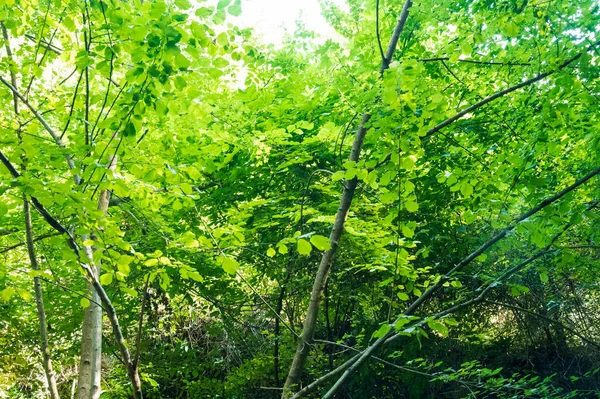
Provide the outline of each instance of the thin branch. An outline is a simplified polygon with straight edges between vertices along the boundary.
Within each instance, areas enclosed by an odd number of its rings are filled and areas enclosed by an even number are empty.
[[[69,113],[67,121],[63,130],[60,136],[61,140],[64,137],[71,122],[73,113],[75,108],[75,104],[78,92],[79,86],[81,82],[83,75],[83,70],[80,74],[75,87],[74,93],[72,99]]]
[[[582,335],[572,328],[566,325],[559,321],[550,318],[529,310],[516,306],[500,302],[485,300],[484,303],[486,303],[518,311],[526,313],[546,321],[560,326],[578,337],[583,341],[599,349],[600,349],[600,344],[592,341]]]
[[[66,234],[69,245],[78,256],[79,254],[79,248],[75,240],[69,231],[55,218],[51,215],[39,201],[35,197],[31,196],[31,201],[36,209],[46,221],[46,222],[61,234]],[[0,162],[2,162],[9,171],[14,178],[19,178],[20,176],[19,172],[15,168],[5,155],[0,151]]]
[[[53,232],[51,233],[47,233],[34,238],[32,242],[36,242],[42,240],[46,238],[57,236],[63,234],[59,232]],[[23,242],[16,244],[0,249],[0,254],[2,254],[8,252],[12,250],[20,247],[26,245],[26,242]]]
[[[139,360],[141,351],[141,342],[142,330],[146,301],[150,278],[150,274],[148,274],[144,287],[142,295],[142,301],[140,314],[136,340],[135,357],[134,355],[133,364],[135,368],[138,364]]]
[[[508,66],[530,66],[530,63],[506,62],[481,61],[473,60],[460,59],[456,62],[467,63],[482,65],[487,65]],[[435,57],[431,58],[418,59],[417,61],[425,63],[429,62],[442,61],[449,61],[451,57]]]
[[[442,64],[447,71],[460,83],[465,86],[467,85],[459,78],[456,75],[448,66],[443,60],[442,63]]]
[[[385,62],[385,55],[382,46],[380,33],[379,24],[379,10],[380,0],[376,0],[376,36],[382,62]]]
[[[394,55],[400,35],[403,30],[409,14],[409,9],[413,4],[411,0],[407,0],[404,4],[399,16],[398,20],[395,26],[394,30],[384,57],[379,71],[382,76],[384,72],[387,68],[388,69]]]
[[[0,26],[2,31],[3,38],[5,42],[5,47],[9,60],[13,65],[9,66],[10,75],[11,83],[13,87],[17,87],[17,83],[16,76],[14,69],[17,65],[14,65],[14,60],[11,48],[9,39],[8,32],[3,22],[0,22]],[[18,98],[13,94],[13,102],[14,110],[15,114],[19,115],[20,111],[19,110]]]
[[[61,139],[44,118],[30,103],[24,96],[20,94],[16,88],[10,83],[0,76],[0,82],[9,88],[13,93],[16,96],[23,102],[45,129],[51,136],[57,145],[62,148],[66,148],[64,144]],[[76,168],[74,162],[69,154],[65,153],[64,156],[70,169],[74,170]],[[74,179],[77,185],[80,183],[81,179],[79,175],[75,174]]]
[[[36,39],[34,35],[29,34],[25,34],[25,37],[39,45],[44,48],[55,53],[55,54],[59,55],[61,54],[63,50],[52,44],[47,42],[42,39],[41,38],[38,44],[38,39]]]
[[[513,224],[505,228],[457,264],[447,273],[443,276],[407,308],[400,317],[411,315],[437,291],[447,281],[455,274],[469,264],[480,255],[506,236],[508,232],[513,231],[517,224],[532,216],[549,205],[557,201],[595,176],[600,173],[600,168],[595,169],[571,185],[552,196],[544,200],[516,219]],[[361,353],[339,367],[344,369],[343,374],[329,391],[327,395],[332,395],[355,370],[370,357],[380,347],[396,336],[394,329],[378,339]],[[321,385],[342,372],[337,369],[332,372],[328,373],[321,383]],[[528,259],[529,263],[543,254],[538,254],[534,255],[535,259]]]
[[[583,55],[583,51],[563,63],[557,68],[551,71],[545,72],[518,84],[512,86],[506,89],[497,92],[489,96],[459,112],[453,116],[440,123],[427,131],[424,137],[426,139],[445,127],[451,124],[459,119],[492,101],[521,88],[530,85],[543,79],[555,73],[560,71],[576,61]],[[589,47],[585,50],[589,52]],[[599,41],[594,44],[599,44]]]

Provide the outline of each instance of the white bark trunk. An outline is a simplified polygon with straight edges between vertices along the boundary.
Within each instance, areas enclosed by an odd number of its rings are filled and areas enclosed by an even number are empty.
[[[100,305],[101,300],[91,281],[87,291],[88,297],[91,298],[90,305],[85,309],[82,330],[81,355],[77,390],[75,399],[99,399],[101,392],[101,368],[102,346],[102,309]],[[101,192],[98,205],[98,209],[106,213],[110,198],[110,191],[106,190]],[[99,278],[101,266],[99,262],[92,262],[92,269],[96,278]],[[93,259],[94,248],[88,246],[84,246],[84,251],[87,257]],[[109,169],[114,170],[117,160],[116,155],[111,161]],[[88,237],[82,237],[85,242]]]

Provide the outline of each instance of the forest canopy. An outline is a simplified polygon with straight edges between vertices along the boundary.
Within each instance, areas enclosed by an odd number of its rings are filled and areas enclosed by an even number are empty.
[[[239,26],[240,17],[252,3],[239,0],[0,0],[0,398],[102,399],[181,398],[275,399],[322,398],[600,398],[600,4],[590,0],[372,0],[320,1],[321,13],[336,35],[324,41],[299,21],[279,46],[264,44],[253,29]]]

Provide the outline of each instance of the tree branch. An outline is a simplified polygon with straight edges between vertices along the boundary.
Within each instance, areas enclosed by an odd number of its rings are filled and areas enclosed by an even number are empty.
[[[560,71],[576,61],[584,54],[582,52],[562,63],[559,67],[554,70],[543,73],[536,76],[525,81],[495,93],[468,107],[462,111],[440,123],[427,131],[424,137],[426,139],[445,127],[451,124],[459,119],[494,100],[519,89],[539,81],[555,73]],[[585,50],[588,51],[592,47],[590,46]],[[600,41],[593,44],[595,45],[600,44]]]
[[[484,303],[486,303],[518,311],[526,313],[546,321],[560,326],[570,332],[574,335],[578,337],[583,341],[599,349],[600,349],[600,344],[590,340],[576,331],[572,328],[559,321],[550,318],[529,310],[516,306],[500,302],[485,300]]]
[[[51,233],[47,233],[34,238],[33,239],[32,241],[35,242],[42,240],[46,238],[57,236],[63,234],[59,232],[53,232]],[[12,250],[20,247],[26,245],[26,242],[23,242],[16,244],[0,249],[0,254],[2,254],[8,252]]]
[[[54,141],[58,146],[62,148],[66,148],[60,137],[52,128],[44,118],[30,103],[23,95],[19,93],[17,89],[10,83],[0,76],[0,82],[9,88],[13,93],[13,94],[21,100],[33,114],[36,118],[42,125],[46,131],[50,134]],[[75,165],[70,155],[65,153],[64,156],[70,169],[76,169]],[[74,178],[76,184],[80,184],[81,180],[77,173]]]
[[[512,231],[518,223],[532,216],[547,206],[557,201],[589,180],[600,173],[600,167],[594,170],[564,189],[552,196],[542,201],[537,205],[521,215],[515,220],[513,224],[505,228],[457,264],[445,275],[440,278],[437,283],[432,286],[426,291],[403,312],[402,317],[412,314],[446,282],[457,272],[462,269],[496,243],[505,237],[509,231]],[[341,376],[327,394],[332,395],[351,375],[358,367],[372,356],[377,349],[386,343],[396,334],[393,329],[386,334],[378,339],[370,346],[361,353],[355,356],[339,367],[298,392],[305,392],[302,396],[307,394],[313,391],[326,382],[343,372]],[[301,396],[295,395],[291,398],[299,398]],[[535,254],[540,255],[529,261],[537,259],[541,254]]]
[[[469,63],[483,65],[487,65],[510,66],[530,66],[530,63],[522,63],[504,62],[482,61],[472,60],[460,59],[456,62]],[[451,57],[435,57],[431,58],[418,59],[417,61],[425,63],[429,62],[444,61],[449,61]]]

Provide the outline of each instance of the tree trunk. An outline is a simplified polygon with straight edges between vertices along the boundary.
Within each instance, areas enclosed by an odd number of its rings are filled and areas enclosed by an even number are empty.
[[[51,399],[59,399],[59,397],[48,344],[48,338],[46,317],[43,299],[43,292],[39,275],[34,275],[34,288],[36,299],[37,312],[40,326],[40,341],[43,365],[47,379],[48,387]],[[35,251],[31,213],[29,203],[25,195],[23,195],[24,207],[24,214],[26,238],[26,244],[32,269],[36,271],[40,271]],[[0,22],[0,27],[5,44],[5,48],[8,58],[12,61],[13,55],[7,30],[3,22]],[[13,92],[13,102],[14,112],[17,117],[20,115],[19,101],[17,95]],[[10,78],[13,87],[17,88],[17,78],[15,72],[11,68],[10,73]],[[22,171],[26,170],[26,160],[24,155],[22,155]],[[20,143],[22,143],[21,128],[19,127],[17,134]]]
[[[342,235],[348,212],[352,202],[358,181],[356,177],[353,179],[345,182],[344,188],[335,220],[329,239],[331,248],[323,254],[313,286],[301,338],[298,343],[297,349],[285,383],[282,398],[287,399],[291,397],[293,390],[297,388],[307,359],[310,347],[313,341],[319,309],[319,305],[338,245]],[[408,16],[408,10],[412,4],[411,0],[406,0],[395,27],[379,71],[381,76],[389,66],[395,52],[399,38]],[[353,143],[349,159],[351,161],[358,162],[362,146],[367,130],[366,126],[372,116],[365,111],[361,121]]]
[[[102,342],[102,309],[100,305],[100,299],[92,283],[88,283],[87,295],[91,299],[90,304],[84,311],[84,318],[82,328],[81,354],[76,399],[99,399],[100,395]],[[100,269],[100,264],[98,262],[93,265],[93,270],[96,277],[99,277]],[[92,258],[93,254],[93,249],[85,246],[84,250],[87,256]]]
[[[81,355],[76,399],[99,399],[101,392],[101,369],[102,347],[102,307],[100,306],[101,300],[92,282],[89,282],[87,293],[91,303],[84,311],[84,318],[82,328]],[[110,198],[110,190],[103,190],[100,195],[98,209],[106,213]],[[94,275],[99,279],[101,266],[100,261],[91,263]],[[88,258],[93,259],[93,254],[95,249],[89,246],[84,246],[84,252]],[[109,170],[114,170],[117,160],[116,155],[110,162]],[[88,237],[83,237],[84,242]]]
[[[298,342],[297,349],[284,386],[283,398],[289,398],[293,390],[298,384],[300,380],[314,335],[318,314],[319,306],[324,288],[330,271],[332,262],[342,235],[345,223],[358,181],[356,177],[351,180],[345,181],[345,185],[335,220],[329,239],[331,248],[324,252],[314,281],[306,317],[303,327],[301,338]],[[350,161],[358,161],[361,149],[367,129],[366,125],[371,117],[370,114],[365,113],[362,118],[357,134],[354,141],[350,157]]]
[[[60,399],[51,360],[48,342],[47,326],[46,317],[43,299],[43,294],[39,275],[34,275],[34,285],[37,310],[40,328],[40,340],[42,355],[43,365],[45,372],[51,399]],[[31,215],[29,203],[24,195],[24,211],[26,238],[27,249],[32,269],[36,272],[40,270],[35,252]]]
[[[285,296],[285,291],[288,279],[287,277],[284,282],[281,286],[277,304],[276,309],[274,332],[275,340],[274,344],[273,357],[274,374],[275,386],[279,387],[280,383],[279,370],[280,372],[279,359],[280,359],[279,354],[280,327],[280,316],[283,306],[283,300]]]

